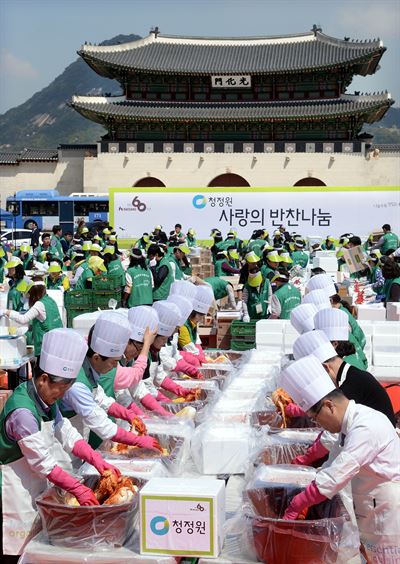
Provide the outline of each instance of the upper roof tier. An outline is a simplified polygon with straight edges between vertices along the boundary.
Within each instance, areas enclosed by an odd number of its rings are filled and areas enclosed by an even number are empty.
[[[180,37],[151,32],[146,38],[122,44],[105,46],[84,44],[78,54],[99,74],[113,78],[120,72],[132,71],[152,73],[194,75],[225,74],[273,74],[314,70],[351,65],[354,73],[362,75],[373,74],[376,70],[379,60],[386,49],[381,40],[357,41],[330,37],[314,26],[313,32],[284,36],[235,38]]]

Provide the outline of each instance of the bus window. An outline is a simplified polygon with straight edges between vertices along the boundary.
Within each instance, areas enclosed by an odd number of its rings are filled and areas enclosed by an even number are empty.
[[[88,202],[81,201],[75,202],[74,207],[74,216],[89,216],[89,213],[97,212],[100,213],[108,213],[109,207],[108,201],[92,201]]]
[[[31,216],[58,216],[58,202],[40,201],[22,201],[22,216],[26,217]]]

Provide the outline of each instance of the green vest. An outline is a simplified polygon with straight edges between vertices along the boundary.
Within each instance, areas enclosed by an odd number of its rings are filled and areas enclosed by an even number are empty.
[[[18,292],[17,288],[15,284],[8,292],[7,299],[7,308],[19,312],[23,310],[23,295],[19,290]]]
[[[193,237],[193,239],[191,236],[187,235],[186,239],[186,243],[189,248],[192,248],[197,246],[196,238]]]
[[[125,273],[120,260],[119,259],[115,259],[108,264],[108,268],[107,268],[109,276],[116,277],[120,276],[120,287],[125,286]]]
[[[219,278],[218,276],[213,276],[215,277],[208,277],[204,278],[204,281],[208,283],[212,287],[214,295],[215,300],[218,300],[223,298],[227,296],[228,294],[227,290],[228,282]]]
[[[85,268],[78,280],[75,286],[76,291],[77,290],[82,290],[86,289],[86,282],[87,280],[91,280],[94,276],[94,274],[92,270],[88,267],[86,268]]]
[[[55,282],[48,276],[46,280],[46,285],[47,289],[57,289],[61,287],[62,287],[63,280],[65,279],[66,275],[61,275]]]
[[[221,252],[221,251],[225,251],[230,247],[234,246],[234,243],[229,239],[230,240],[225,240],[220,242],[216,244],[217,249]]]
[[[390,293],[392,284],[395,283],[399,285],[400,285],[400,277],[396,277],[398,278],[390,279],[386,279],[385,282],[383,289],[383,293],[385,297],[385,301],[387,302],[390,301]]]
[[[175,280],[182,280],[183,278],[183,272],[179,262],[173,253],[170,254],[169,261],[170,263],[174,263],[176,267],[175,270]]]
[[[343,311],[348,315],[350,327],[351,327],[351,332],[357,342],[361,348],[362,349],[364,349],[366,343],[366,339],[364,334],[361,328],[354,317],[353,316],[344,306],[340,305],[339,309]]]
[[[57,236],[53,234],[51,237],[50,244],[49,252],[53,255],[60,259],[63,259],[64,255],[64,253],[60,240]]]
[[[45,412],[37,399],[33,383],[31,380],[19,385],[8,399],[0,416],[0,464],[9,464],[20,459],[23,455],[17,442],[11,441],[7,437],[5,429],[5,422],[8,415],[17,409],[22,408],[30,410],[37,421],[40,431],[42,421],[47,422],[55,419],[57,412],[57,405],[53,404],[50,408],[49,413]]]
[[[307,266],[309,258],[307,254],[302,251],[294,251],[291,255],[292,260],[294,265],[300,265],[303,269]]]
[[[364,362],[361,360],[357,354],[353,354],[344,357],[343,360],[347,363],[361,370],[365,371],[367,367],[366,367]]]
[[[139,266],[128,268],[127,273],[132,277],[132,287],[128,302],[128,307],[133,307],[141,305],[152,305],[153,301],[152,279],[150,271]]]
[[[113,368],[108,372],[100,376],[98,383],[103,389],[106,395],[115,399],[114,381],[116,376],[117,368]],[[92,431],[90,431],[88,442],[93,449],[97,449],[103,441],[97,434]],[[108,416],[111,420],[115,422],[115,419],[109,416]]]
[[[46,313],[46,320],[42,322],[37,318],[32,321],[32,326],[34,345],[34,352],[35,356],[39,356],[41,354],[41,350],[44,334],[53,329],[64,327],[60,317],[58,307],[55,301],[47,295],[44,295],[39,301],[44,305]]]
[[[222,265],[224,262],[228,262],[226,258],[222,259],[219,259],[215,261],[214,266],[214,272],[216,277],[224,276],[228,274],[222,270]]]
[[[365,371],[368,367],[368,362],[366,357],[359,343],[352,333],[350,331],[348,341],[354,345],[355,349],[355,353],[349,356],[353,357],[352,364],[356,362],[355,366],[360,367]]]
[[[163,266],[166,266],[168,269],[168,274],[159,287],[153,290],[153,299],[154,301],[167,299],[170,291],[170,287],[174,280],[171,265],[167,257],[163,257],[160,261],[155,268],[156,272]]]
[[[192,323],[188,320],[187,320],[184,325],[188,330],[191,340],[194,344],[196,344],[197,338],[197,326],[193,327]]]
[[[274,270],[267,265],[265,264],[263,264],[260,269],[261,273],[262,273],[263,279],[267,279],[271,281],[274,274],[275,274],[275,270]]]
[[[262,239],[257,239],[252,241],[251,241],[248,246],[248,252],[249,252],[253,251],[258,257],[262,258],[263,249],[267,243],[268,242]]]
[[[301,295],[299,290],[293,286],[287,283],[282,286],[276,290],[275,295],[278,299],[281,305],[281,310],[280,319],[290,319],[290,315],[291,311],[301,303]]]
[[[385,255],[387,251],[392,250],[396,250],[399,246],[399,239],[397,235],[391,232],[389,232],[384,235],[383,240],[384,238],[383,244],[381,250],[382,255]]]
[[[266,319],[268,316],[268,312],[269,284],[264,280],[259,289],[251,286],[247,283],[244,286],[248,293],[248,297],[247,306],[249,318],[253,320],[258,319]],[[257,305],[261,305],[261,311],[257,313]]]

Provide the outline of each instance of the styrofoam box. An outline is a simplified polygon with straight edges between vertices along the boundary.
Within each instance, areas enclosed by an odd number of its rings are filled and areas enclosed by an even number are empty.
[[[313,260],[313,268],[317,268],[318,267],[323,269],[327,272],[334,273],[336,277],[337,267],[338,265],[337,260],[335,256],[332,257],[314,257]]]
[[[207,427],[201,435],[200,444],[192,443],[192,449],[196,449],[195,461],[197,462],[199,471],[205,474],[240,474],[244,473],[248,463],[250,439],[254,431],[251,427],[243,425],[224,426],[215,425]]]
[[[376,352],[374,350],[372,357],[373,361],[373,365],[377,367],[400,367],[400,353]]]
[[[261,332],[257,332],[256,337],[256,345],[261,344],[272,346],[276,348],[282,348],[284,341],[284,333]]]
[[[387,366],[383,367],[379,366],[370,366],[368,370],[370,373],[374,375],[376,379],[380,382],[395,383],[399,382],[399,367]]]
[[[388,334],[386,335],[374,335],[373,340],[373,353],[380,352],[396,353],[400,354],[400,334]]]
[[[361,320],[366,319],[364,320],[381,321],[385,321],[386,317],[386,311],[383,305],[374,305],[361,305],[357,306],[357,319]]]
[[[372,335],[373,333],[373,329],[374,325],[371,320],[357,320],[360,327],[363,331],[366,336],[368,335]]]
[[[385,322],[373,323],[373,337],[381,335],[400,335],[400,324],[396,321],[383,321]]]
[[[90,328],[94,325],[101,313],[107,310],[99,310],[92,312],[83,314],[78,316],[73,319],[73,328],[78,331],[81,335],[86,337],[88,335]],[[128,309],[124,308],[121,308],[114,311],[121,313],[126,316],[128,315]]]
[[[256,325],[256,333],[259,331],[264,332],[264,330],[266,330],[270,332],[276,332],[283,331],[284,327],[289,323],[289,320],[271,320],[267,319],[269,320],[259,320]]]

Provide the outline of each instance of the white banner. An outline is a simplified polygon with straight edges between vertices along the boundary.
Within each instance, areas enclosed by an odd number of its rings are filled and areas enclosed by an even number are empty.
[[[225,235],[231,226],[237,229],[239,237],[248,239],[254,229],[265,228],[271,233],[283,224],[289,232],[296,232],[306,236],[338,236],[347,231],[363,236],[389,222],[394,232],[400,232],[400,192],[396,187],[324,188],[239,188],[189,189],[157,188],[152,189],[110,188],[110,222],[120,238],[138,238],[145,232],[150,232],[160,223],[167,234],[173,229],[176,223],[181,223],[184,231],[194,227],[198,239],[209,239],[212,228],[219,228]]]

